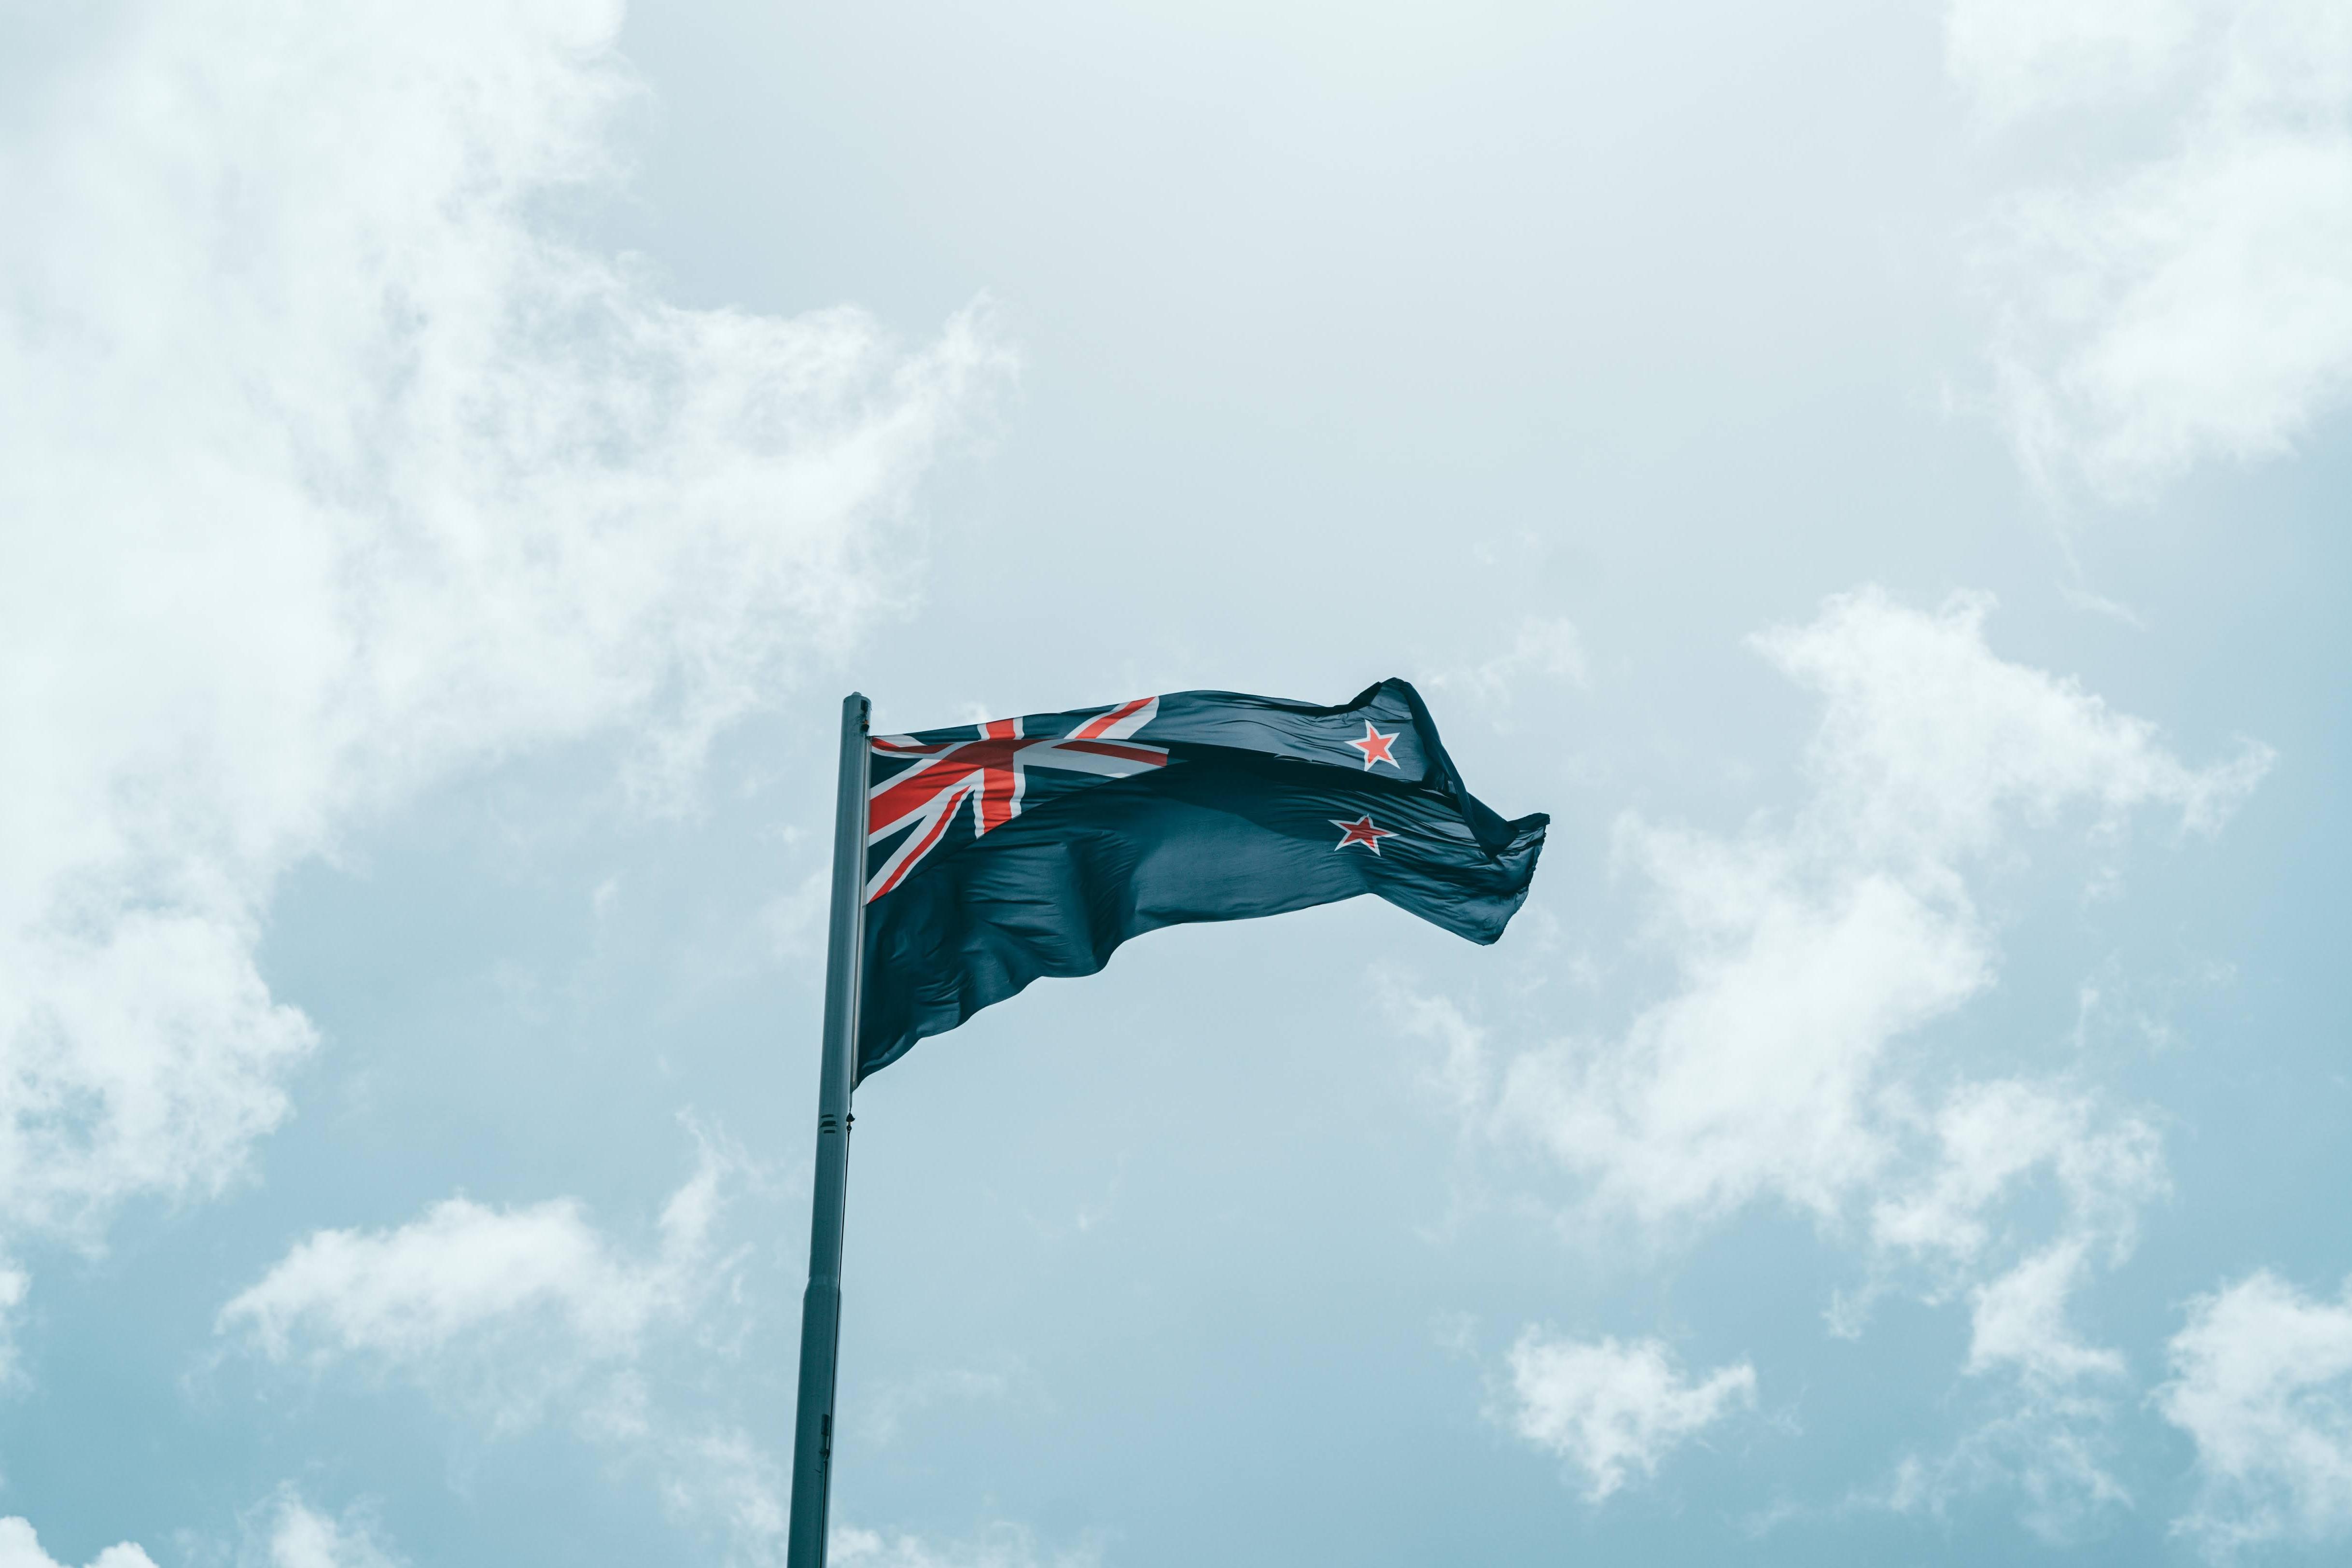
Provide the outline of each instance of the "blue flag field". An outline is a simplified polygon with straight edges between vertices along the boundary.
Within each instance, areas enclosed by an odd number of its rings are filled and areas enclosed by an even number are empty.
[[[872,739],[869,776],[863,997],[856,1066],[859,1079],[1041,977],[1093,974],[1129,938],[1171,924],[1268,916],[1370,892],[1481,944],[1496,941],[1528,891],[1549,819],[1541,813],[1505,821],[1465,788],[1420,695],[1407,681],[1390,679],[1334,708],[1218,691],[1183,692],[1097,708]]]

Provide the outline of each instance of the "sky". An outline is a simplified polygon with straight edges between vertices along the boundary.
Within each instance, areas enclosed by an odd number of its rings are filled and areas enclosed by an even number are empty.
[[[2325,0],[1801,0],[1796,4],[744,4],[533,0],[17,4],[0,19],[0,1568],[341,1568],[592,1562],[781,1563],[807,1217],[836,712],[854,688],[893,731],[1211,687],[1334,703],[1390,675],[1417,682],[1481,798],[1554,823],[1532,895],[1502,942],[1479,949],[1373,900],[1138,940],[1096,978],[1039,983],[866,1082],[851,1170],[832,1560],[845,1568],[1136,1568],[1177,1563],[2316,1564],[2352,1551],[2352,992],[2341,937],[2352,847],[2352,11]]]

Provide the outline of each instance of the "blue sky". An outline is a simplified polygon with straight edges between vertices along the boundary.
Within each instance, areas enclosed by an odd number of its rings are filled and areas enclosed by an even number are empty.
[[[487,4],[240,4],[0,11],[0,699],[12,778],[0,845],[0,1568],[337,1568],[569,1561],[779,1562],[805,1226],[835,712],[853,686],[898,730],[1213,686],[1328,702],[1392,674],[1419,683],[1483,798],[1555,819],[1535,893],[1502,944],[1481,950],[1368,901],[1135,942],[1098,978],[1034,986],[868,1082],[852,1173],[834,1561],[856,1568],[1348,1563],[2326,1563],[2352,1542],[2352,1139],[2340,911],[2352,851],[2343,399],[2352,358],[2352,17],[2316,0],[1470,5]]]

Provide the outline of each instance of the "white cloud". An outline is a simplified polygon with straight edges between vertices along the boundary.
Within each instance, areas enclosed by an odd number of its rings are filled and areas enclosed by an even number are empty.
[[[341,1366],[406,1382],[505,1435],[545,1419],[565,1419],[628,1470],[647,1477],[667,1512],[682,1524],[721,1540],[728,1563],[767,1568],[783,1562],[789,1496],[787,1465],[739,1426],[677,1406],[656,1358],[682,1342],[706,1356],[714,1345],[712,1309],[731,1300],[725,1287],[741,1257],[716,1241],[733,1160],[706,1143],[696,1173],[664,1206],[655,1247],[633,1254],[595,1226],[573,1199],[503,1209],[452,1198],[404,1226],[377,1231],[324,1230],[306,1238],[220,1311],[218,1328],[268,1361],[326,1374]],[[1047,1555],[1025,1530],[1001,1522],[959,1542],[845,1528],[835,1530],[833,1561],[877,1568],[1087,1568],[1098,1560],[1091,1545]],[[398,1562],[362,1514],[333,1521],[309,1509],[290,1489],[278,1494],[247,1555],[273,1568],[392,1568]],[[1007,1376],[958,1373],[907,1391],[878,1418],[888,1423],[928,1398],[1002,1393]]]
[[[217,1331],[268,1362],[323,1376],[346,1368],[375,1380],[401,1380],[501,1436],[556,1419],[650,1480],[668,1510],[683,1523],[723,1538],[730,1563],[781,1562],[788,1479],[780,1461],[714,1409],[687,1407],[666,1367],[681,1352],[705,1363],[736,1340],[723,1315],[740,1308],[734,1282],[745,1251],[720,1245],[722,1215],[741,1161],[705,1139],[696,1172],[665,1204],[653,1247],[633,1249],[614,1241],[573,1198],[502,1209],[456,1197],[435,1205],[415,1222],[381,1231],[323,1230],[308,1237],[218,1313]],[[314,1526],[287,1514],[278,1527],[310,1540]],[[346,1519],[343,1536],[364,1542],[366,1530]]]
[[[271,1568],[404,1568],[405,1560],[383,1544],[373,1523],[357,1510],[339,1519],[311,1510],[290,1486],[282,1489],[266,1510],[258,1529],[251,1530],[243,1560]]]
[[[686,1321],[736,1260],[714,1253],[713,1236],[728,1162],[707,1143],[696,1173],[668,1200],[660,1218],[658,1248],[646,1258],[628,1257],[593,1226],[576,1199],[557,1199],[520,1208],[492,1208],[461,1197],[440,1202],[410,1225],[382,1231],[322,1230],[299,1243],[260,1279],[223,1306],[215,1326],[272,1361],[323,1369],[347,1362],[382,1373],[397,1373],[509,1430],[536,1421],[558,1394],[584,1394],[600,1426],[635,1427],[640,1394],[626,1374],[656,1328]]]
[[[1387,971],[1373,974],[1378,997],[1397,1026],[1442,1047],[1444,1057],[1424,1075],[1423,1083],[1466,1121],[1478,1115],[1491,1092],[1492,1064],[1485,1030],[1474,1024],[1450,998],[1413,994]]]
[[[2132,1498],[2112,1468],[2114,1405],[2108,1391],[2127,1374],[2124,1357],[2115,1350],[2084,1343],[2070,1321],[2070,1300],[2090,1275],[2089,1237],[2068,1232],[1970,1291],[1971,1334],[1966,1371],[1977,1378],[2007,1373],[2015,1379],[2000,1412],[1964,1436],[1948,1456],[1923,1472],[1934,1478],[1927,1492],[1938,1511],[1953,1496],[2010,1483],[2022,1494],[2022,1522],[2046,1541],[2060,1544],[2074,1537],[2109,1507],[2128,1507]]]
[[[2068,1301],[2088,1269],[2084,1240],[2071,1236],[2042,1249],[1972,1292],[1972,1331],[1967,1370],[1979,1374],[2007,1365],[2020,1367],[2030,1378],[2047,1384],[2063,1384],[2091,1375],[2120,1376],[2126,1371],[2122,1357],[2113,1350],[2082,1345],[2067,1321]]]
[[[784,1562],[790,1479],[783,1465],[741,1431],[721,1429],[666,1438],[658,1457],[663,1500],[674,1516],[719,1527],[730,1542],[728,1562],[751,1568],[774,1568]],[[836,1521],[830,1531],[828,1561],[841,1568],[1098,1568],[1100,1547],[1089,1539],[1060,1551],[1045,1551],[1030,1529],[1006,1521],[992,1521],[966,1538],[944,1540],[914,1532],[866,1529]]]
[[[0,1518],[0,1568],[68,1568],[49,1556],[39,1545],[36,1532],[27,1521],[20,1517]],[[156,1568],[152,1561],[137,1544],[122,1543],[104,1549],[89,1563],[88,1568]]]
[[[1622,1487],[1631,1469],[1653,1477],[1666,1454],[1735,1410],[1753,1405],[1757,1377],[1746,1363],[1718,1369],[1699,1381],[1682,1376],[1667,1345],[1654,1339],[1622,1343],[1611,1337],[1590,1342],[1547,1338],[1528,1329],[1508,1352],[1513,1404],[1508,1419],[1517,1435],[1554,1452],[1583,1474],[1588,1498],[1599,1503]]]
[[[2123,1495],[2095,1458],[2106,1401],[2077,1385],[2124,1371],[2116,1352],[2084,1340],[2070,1303],[2093,1273],[2129,1251],[2139,1208],[2165,1186],[2160,1140],[2149,1123],[2078,1082],[2013,1076],[1969,1079],[1920,1055],[1911,1039],[1992,987],[2000,952],[1971,889],[1988,863],[2021,864],[2024,829],[2072,820],[2112,847],[2137,811],[2162,810],[2188,831],[2213,831],[2256,784],[2270,759],[2259,746],[2205,768],[2181,763],[2146,721],[2113,711],[2074,682],[1999,658],[1983,639],[1987,601],[1963,597],[1927,615],[1868,589],[1831,601],[1813,622],[1759,637],[1757,647],[1824,704],[1807,759],[1811,795],[1792,815],[1727,837],[1624,819],[1617,846],[1652,904],[1647,937],[1674,964],[1674,986],[1618,1033],[1497,1053],[1449,1003],[1405,1011],[1402,1021],[1446,1047],[1438,1088],[1475,1134],[1507,1147],[1535,1148],[1579,1181],[1582,1217],[1633,1219],[1649,1237],[1717,1222],[1761,1202],[1813,1215],[1826,1236],[1861,1240],[1866,1283],[1832,1308],[1832,1328],[1859,1333],[1875,1296],[1900,1287],[1933,1302],[1965,1297],[1974,1318],[1969,1371],[2008,1388],[2011,1404],[1943,1475],[2004,1473],[2051,1494],[2032,1502],[2036,1518],[2061,1521],[2066,1488],[2094,1507]],[[2026,1222],[2035,1194],[2054,1195],[2054,1219]]]
[[[1762,635],[1756,645],[1782,672],[1822,699],[1825,710],[1808,758],[1819,792],[1801,830],[1813,836],[1860,837],[1839,853],[1886,858],[1941,884],[1936,868],[1987,852],[2013,824],[2045,824],[2070,805],[2090,808],[2111,828],[2133,808],[2170,807],[2188,829],[2210,833],[2248,796],[2273,760],[2267,748],[2245,744],[2229,763],[2191,769],[2164,747],[2152,722],[2116,712],[2075,681],[1999,658],[1983,637],[1990,596],[1958,595],[1935,614],[1920,613],[1869,587],[1829,601],[1814,622]]]
[[[1049,1553],[1040,1548],[1031,1530],[1001,1521],[984,1528],[970,1538],[947,1542],[904,1532],[874,1531],[844,1524],[834,1528],[828,1544],[828,1561],[841,1568],[1096,1568],[1102,1559],[1099,1548],[1091,1542]]]
[[[203,1196],[236,1177],[252,1143],[288,1114],[285,1077],[316,1033],[259,975],[253,956],[276,879],[431,782],[535,745],[626,725],[646,739],[629,778],[642,799],[674,802],[711,733],[872,616],[895,590],[876,537],[1002,356],[971,319],[909,352],[852,310],[787,319],[667,304],[642,267],[592,256],[547,224],[551,197],[609,174],[608,113],[633,87],[614,51],[614,3],[234,4],[123,13],[26,101],[0,167],[0,711],[12,764],[0,832],[0,1239],[49,1234],[92,1245],[126,1198]]]
[[[1931,616],[1868,590],[1831,601],[1816,621],[1758,639],[1767,657],[1824,700],[1824,714],[1808,756],[1814,794],[1792,821],[1727,838],[1625,818],[1616,833],[1620,857],[1646,884],[1654,909],[1649,933],[1677,968],[1675,993],[1640,1013],[1622,1038],[1567,1042],[1518,1055],[1504,1068],[1494,1113],[1499,1131],[1532,1140],[1598,1184],[1601,1201],[1650,1221],[1717,1217],[1769,1195],[1828,1218],[1884,1182],[1919,1120],[1890,1054],[1905,1037],[1949,1014],[1992,984],[1997,952],[1969,891],[1969,868],[2000,847],[2012,827],[2082,809],[2112,836],[2133,807],[2168,806],[2187,828],[2212,829],[2261,777],[2269,754],[2252,747],[2228,763],[2193,770],[2160,746],[2152,725],[2112,711],[2073,682],[1998,659],[1982,638],[1987,602],[1964,597]],[[1967,1088],[1944,1125],[1947,1160],[2008,1161],[2014,1145],[1964,1136]],[[1945,1204],[2000,1190],[2010,1176],[1980,1171],[1941,1178]]]
[[[731,1543],[728,1562],[762,1565],[783,1563],[789,1517],[789,1475],[782,1464],[739,1428],[662,1433],[654,1438],[652,1460],[660,1472],[659,1487],[665,1506],[674,1517],[716,1526]]]
[[[236,1561],[259,1568],[405,1568],[406,1560],[386,1548],[362,1510],[352,1510],[340,1520],[310,1509],[289,1484],[244,1520],[243,1542]],[[0,1518],[0,1568],[67,1568],[43,1551],[30,1524],[22,1518]],[[150,1556],[138,1545],[123,1542],[99,1552],[88,1568],[157,1568]]]
[[[2117,1260],[2130,1247],[2139,1205],[2165,1188],[2160,1138],[2146,1120],[2104,1106],[2090,1094],[2056,1084],[2003,1079],[1961,1084],[1951,1090],[1925,1130],[1931,1137],[1924,1169],[1914,1181],[1872,1204],[1869,1236],[1885,1254],[1963,1270],[1984,1258],[1996,1241],[1989,1221],[2000,1205],[2037,1177],[2045,1177],[2060,1200],[2063,1246],[2046,1254],[2042,1287],[2077,1278],[2097,1247]],[[2012,1289],[2032,1294],[2021,1274]]]
[[[1948,1451],[1935,1456],[1906,1455],[1895,1465],[1891,1482],[1882,1490],[1853,1495],[1846,1506],[1943,1518],[1957,1500],[1989,1489],[2011,1489],[2020,1497],[2020,1521],[2050,1545],[2067,1545],[2098,1531],[2110,1510],[2131,1506],[2132,1496],[2114,1474],[2113,1406],[2106,1400],[2031,1384],[2003,1409],[1967,1431]]]
[[[10,1266],[0,1258],[0,1387],[11,1382],[16,1376],[12,1317],[29,1291],[29,1278],[23,1270]]]
[[[1521,621],[1509,647],[1470,668],[1432,675],[1423,683],[1433,689],[1459,689],[1491,706],[1507,706],[1530,677],[1581,688],[1589,683],[1589,666],[1580,634],[1567,617],[1528,616]]]
[[[1971,930],[1882,871],[1861,871],[1831,887],[1809,886],[1808,868],[1775,845],[1736,845],[1628,821],[1619,845],[1659,898],[1660,922],[1684,969],[1682,990],[1640,1015],[1622,1039],[1564,1043],[1516,1055],[1505,1068],[1496,1115],[1502,1131],[1537,1142],[1565,1166],[1597,1179],[1599,1202],[1649,1221],[1718,1218],[1767,1194],[1827,1216],[1888,1163],[1892,1133],[1876,1099],[1883,1054],[1896,1037],[1949,1011],[1985,984],[1987,958]]]
[[[2172,1379],[2161,1392],[2158,1405],[2166,1419],[2188,1433],[2194,1442],[2203,1490],[2200,1505],[2176,1526],[2221,1557],[2268,1542],[2320,1543],[2352,1536],[2352,1285],[2336,1302],[2308,1298],[2272,1273],[2262,1270],[2189,1304],[2187,1324],[2169,1342]]]
[[[236,1563],[257,1568],[405,1568],[406,1560],[384,1547],[364,1510],[353,1510],[340,1520],[310,1509],[290,1483],[244,1518]],[[43,1551],[30,1524],[22,1518],[0,1518],[0,1568],[67,1568]],[[123,1542],[99,1552],[88,1568],[157,1568],[151,1558],[139,1545]]]
[[[2055,107],[2099,104],[2086,134],[2094,174],[2075,184],[2019,192],[2002,204],[1983,261],[2001,319],[1994,353],[2011,429],[2027,463],[2048,481],[2078,476],[2108,496],[2132,495],[2209,456],[2250,459],[2279,453],[2342,396],[2352,374],[2352,13],[2331,0],[1956,0],[1948,15],[1948,61],[1956,79],[1994,119],[2014,121]],[[2118,140],[2140,151],[2120,163],[2095,151]]]
[[[2165,79],[2198,28],[2200,0],[1952,0],[1946,20],[1946,53],[1952,74],[1969,90],[1981,110],[1997,119],[2015,117],[2056,105],[2094,102],[2151,89]]]

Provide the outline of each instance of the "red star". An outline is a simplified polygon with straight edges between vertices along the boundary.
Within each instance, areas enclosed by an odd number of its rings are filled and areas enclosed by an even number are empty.
[[[1365,736],[1344,743],[1359,750],[1364,759],[1364,766],[1367,772],[1377,763],[1387,763],[1402,771],[1401,765],[1391,753],[1391,744],[1401,731],[1381,732],[1367,719]]]
[[[1354,845],[1360,845],[1372,850],[1376,855],[1380,853],[1379,839],[1396,835],[1393,831],[1378,828],[1368,814],[1353,822],[1329,818],[1332,824],[1343,828],[1343,837],[1334,847],[1335,851]]]

